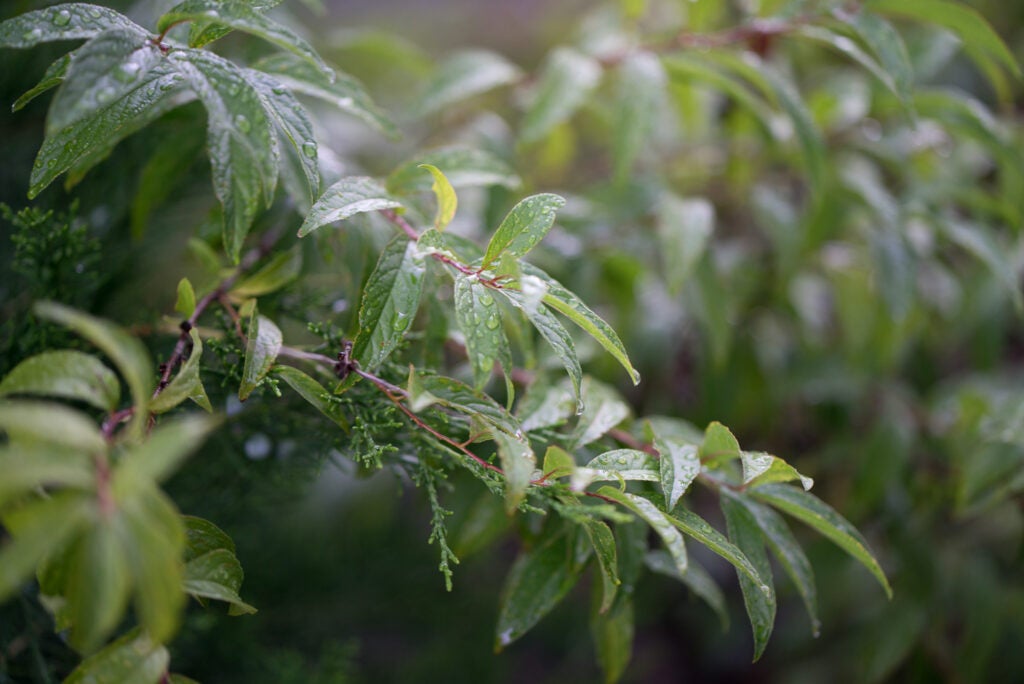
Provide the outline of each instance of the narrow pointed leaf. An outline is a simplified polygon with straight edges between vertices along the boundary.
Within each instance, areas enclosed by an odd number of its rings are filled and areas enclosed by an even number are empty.
[[[505,505],[506,512],[510,514],[515,510],[525,497],[526,491],[529,487],[533,472],[536,466],[536,458],[526,438],[517,438],[499,430],[493,430],[491,434],[496,443],[501,464],[506,480]]]
[[[441,231],[452,221],[457,209],[457,197],[451,183],[439,168],[430,164],[421,164],[420,167],[429,171],[433,179],[431,189],[434,193],[437,204],[437,211],[434,226],[436,230]]]
[[[481,390],[490,378],[495,361],[503,361],[505,374],[511,372],[511,368],[507,365],[510,358],[509,344],[503,328],[501,312],[490,290],[476,278],[459,274],[455,281],[454,300],[456,321],[465,336],[467,354],[471,363],[476,388]]]
[[[517,204],[504,219],[489,242],[483,261],[483,267],[486,268],[501,256],[507,255],[511,258],[520,258],[530,251],[547,234],[554,222],[557,210],[566,204],[564,198],[553,194],[541,194],[528,197]]]
[[[83,660],[65,680],[63,684],[117,684],[130,681],[134,684],[157,684],[166,672],[170,658],[168,651],[136,629],[131,631],[95,654]]]
[[[156,30],[160,32],[175,24],[187,21],[195,21],[226,26],[261,38],[300,57],[315,67],[330,81],[335,75],[310,44],[290,29],[268,18],[263,14],[254,10],[249,3],[238,0],[186,0],[163,15],[158,21]]]
[[[145,442],[134,447],[122,456],[114,475],[114,487],[116,492],[127,496],[140,481],[152,483],[162,482],[175,472],[184,460],[196,450],[219,424],[219,419],[201,414],[191,414],[180,418],[163,422],[152,431]]]
[[[71,561],[73,570],[69,573],[66,595],[69,616],[72,626],[70,640],[73,646],[82,653],[90,653],[100,646],[121,621],[130,593],[130,579],[126,555],[115,532],[110,525],[100,522],[78,541]]]
[[[584,411],[581,415],[574,434],[574,447],[584,446],[600,438],[630,416],[630,409],[623,398],[612,388],[588,377],[583,384]]]
[[[590,628],[598,660],[602,670],[605,684],[613,684],[618,681],[624,673],[632,657],[635,621],[633,603],[631,599],[624,599],[615,603],[610,611],[592,611],[590,623]]]
[[[401,164],[387,178],[387,187],[390,192],[397,194],[410,194],[429,191],[431,187],[431,178],[422,173],[421,166],[428,164],[443,170],[446,177],[453,188],[477,187],[498,185],[511,188],[519,187],[521,180],[507,162],[493,153],[486,150],[466,147],[446,147],[424,152]]]
[[[150,410],[156,414],[165,412],[175,407],[187,399],[191,400],[208,412],[212,412],[213,408],[207,395],[200,376],[200,364],[203,348],[202,342],[197,329],[192,328],[189,333],[192,343],[192,349],[188,358],[168,385],[150,404]]]
[[[353,356],[366,371],[375,372],[397,346],[412,323],[418,310],[423,287],[425,264],[417,245],[403,236],[397,236],[384,249],[365,286],[359,312],[359,330],[354,342]]]
[[[105,7],[84,3],[66,3],[43,9],[27,12],[0,23],[0,48],[30,48],[45,42],[87,39],[112,28],[124,28],[145,33],[145,30],[120,13]]]
[[[0,509],[17,498],[44,486],[57,486],[88,490],[93,490],[96,483],[95,467],[91,455],[79,447],[59,446],[49,442],[23,441],[0,447],[0,472],[5,474],[0,480]]]
[[[280,290],[298,277],[301,271],[303,262],[301,249],[297,246],[289,250],[278,253],[267,264],[232,288],[230,292],[234,297],[245,298],[257,297]]]
[[[723,630],[727,629],[729,622],[729,615],[724,595],[721,589],[709,573],[697,563],[691,560],[688,564],[686,573],[681,576],[668,553],[660,550],[648,552],[644,558],[646,566],[653,571],[684,583],[691,591],[706,602],[718,616]]]
[[[600,64],[593,58],[567,47],[555,48],[547,59],[539,77],[533,99],[524,116],[520,138],[523,143],[530,143],[539,140],[557,126],[569,120],[600,82],[602,71]]]
[[[704,438],[699,451],[699,456],[702,463],[710,467],[741,457],[741,451],[738,442],[729,429],[717,421],[714,421],[707,426]]]
[[[745,605],[753,632],[754,646],[754,661],[758,660],[763,653],[773,629],[776,611],[776,600],[770,564],[764,547],[765,540],[759,527],[748,510],[741,506],[730,496],[723,495],[720,501],[727,525],[730,537],[756,568],[761,579],[755,581],[739,572],[739,579]],[[762,591],[762,586],[768,588],[768,592]]]
[[[663,99],[667,85],[667,77],[658,57],[649,52],[640,51],[631,54],[619,65],[616,80],[615,107],[613,128],[612,153],[615,178],[620,181],[624,180],[632,168],[635,160],[652,132],[659,103]]]
[[[351,428],[344,416],[342,408],[339,404],[330,400],[331,393],[313,378],[299,370],[291,367],[281,365],[274,370],[275,375],[281,378],[295,391],[324,415],[346,431]]]
[[[618,503],[634,513],[650,525],[655,532],[661,539],[675,566],[680,575],[685,574],[687,570],[688,558],[684,539],[675,526],[676,522],[664,513],[653,503],[647,499],[609,486],[600,488],[597,493]]]
[[[748,488],[753,488],[773,482],[787,482],[798,479],[805,490],[810,490],[814,484],[813,479],[801,475],[797,470],[780,458],[763,452],[744,452],[740,453],[743,472],[743,484]]]
[[[813,495],[798,488],[780,484],[769,484],[752,491],[754,497],[804,522],[828,538],[866,567],[881,585],[891,599],[892,591],[885,574],[869,549],[862,535],[844,518],[829,506]]]
[[[117,376],[95,356],[72,350],[61,350],[42,353],[22,361],[0,381],[0,396],[26,394],[58,397],[82,401],[103,410],[112,411],[116,408],[120,398],[120,386]]]
[[[614,603],[620,581],[618,577],[618,565],[615,539],[611,529],[607,524],[601,521],[594,521],[583,526],[593,548],[600,572],[601,578],[601,599],[598,610],[602,614],[607,613]]]
[[[60,57],[49,66],[37,85],[24,93],[12,105],[12,112],[19,111],[37,97],[60,85],[64,81],[74,55],[74,51]]]
[[[705,199],[685,199],[666,193],[660,198],[657,208],[657,233],[661,250],[661,261],[666,283],[670,292],[676,294],[681,292],[698,261],[704,253],[713,231],[714,223],[714,207]]]
[[[254,307],[250,321],[247,336],[247,344],[241,384],[239,390],[239,399],[243,401],[247,399],[251,393],[269,372],[273,366],[282,345],[283,340],[281,331],[271,320],[259,314]]]
[[[196,304],[196,297],[193,285],[187,277],[183,277],[179,282],[177,289],[177,296],[175,306],[175,310],[187,319],[191,317],[194,312]]]
[[[655,439],[655,446],[660,454],[659,463],[660,481],[666,504],[666,510],[671,512],[699,475],[701,467],[697,447],[691,444],[683,443],[671,438]]]
[[[212,550],[191,560],[186,564],[184,574],[184,590],[192,595],[226,602],[230,604],[234,610],[233,614],[255,614],[256,609],[242,600],[239,594],[244,575],[240,564],[234,553],[227,549],[222,548]]]
[[[842,13],[837,16],[855,30],[856,34],[877,56],[885,72],[891,77],[895,92],[902,101],[909,102],[912,94],[914,78],[913,67],[908,51],[901,35],[891,24],[880,16],[868,11],[861,11],[853,14]]]
[[[517,80],[521,74],[518,68],[503,57],[494,52],[482,50],[467,50],[453,55],[438,67],[433,77],[427,83],[415,108],[421,116],[429,115],[469,98],[500,86],[509,84]]]
[[[740,572],[753,581],[759,590],[766,594],[771,591],[771,587],[762,580],[757,570],[742,551],[717,530],[704,520],[689,510],[682,509],[668,520],[686,534],[692,537],[729,562]]]
[[[800,29],[799,34],[803,36],[832,47],[859,64],[874,76],[897,97],[905,100],[908,94],[905,90],[901,91],[897,85],[892,74],[858,44],[850,38],[827,28],[815,26],[807,26]]]
[[[367,177],[347,177],[330,186],[314,204],[298,232],[298,237],[303,237],[322,226],[340,221],[357,214],[401,207],[401,202],[391,197],[374,179]]]
[[[78,448],[90,454],[101,454],[106,452],[107,444],[95,422],[86,414],[61,404],[41,401],[17,400],[0,400],[0,431],[5,432],[10,443],[22,440],[47,443],[59,446]]]
[[[477,391],[471,387],[453,379],[433,374],[421,372],[412,372],[410,376],[417,386],[416,391],[430,396],[430,404],[435,404],[458,412],[466,416],[477,418],[517,439],[522,436],[522,430],[518,421],[503,407],[487,395]]]

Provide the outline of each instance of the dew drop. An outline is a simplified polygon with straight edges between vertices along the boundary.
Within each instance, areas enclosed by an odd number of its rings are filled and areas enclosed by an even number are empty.
[[[238,84],[231,84],[227,90],[229,96],[234,97],[238,95],[240,91],[240,88]]]
[[[71,13],[67,10],[62,10],[53,15],[52,20],[53,24],[60,27],[66,26],[70,23],[71,19]]]
[[[129,61],[120,65],[115,72],[115,78],[124,83],[129,83],[137,78],[142,66],[136,61]]]
[[[89,14],[92,18],[96,19],[102,17],[102,13],[99,9],[93,8],[89,10]]]
[[[480,295],[479,300],[481,304],[488,307],[492,305],[494,301],[492,296],[486,293]]]
[[[308,158],[317,158],[317,146],[315,142],[311,141],[304,141],[301,146],[302,153]]]
[[[32,41],[36,40],[41,37],[42,33],[40,29],[36,28],[31,30],[24,33],[22,37],[26,41]]]
[[[491,314],[486,320],[485,324],[488,329],[493,330],[497,329],[499,327],[500,323],[499,317],[495,314]]]
[[[392,323],[392,328],[396,331],[404,331],[408,326],[408,315],[399,311],[396,315]]]
[[[111,88],[107,87],[108,88],[103,88],[96,92],[95,98],[98,103],[106,103],[113,99],[115,95],[115,91]]]
[[[243,133],[248,133],[251,129],[251,125],[248,119],[243,115],[237,115],[234,120],[236,127]]]

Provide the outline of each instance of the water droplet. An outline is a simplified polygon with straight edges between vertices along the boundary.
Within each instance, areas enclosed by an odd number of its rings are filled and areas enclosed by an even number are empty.
[[[481,304],[488,307],[492,305],[494,301],[492,296],[486,293],[480,295],[479,300]]]
[[[229,96],[234,97],[238,95],[240,91],[240,88],[238,84],[231,84],[227,90]]]
[[[617,461],[619,465],[626,466],[628,463],[628,459],[624,457],[618,457]]]
[[[106,88],[102,88],[96,92],[95,96],[97,103],[106,103],[113,99],[115,95],[115,91],[111,88],[107,87]]]
[[[491,314],[486,320],[485,324],[488,329],[493,330],[497,329],[499,327],[500,323],[499,317],[495,314]]]
[[[115,72],[115,78],[124,83],[129,83],[136,79],[141,69],[141,64],[133,60],[121,64]]]
[[[70,23],[71,17],[71,13],[67,10],[61,10],[52,17],[52,21],[54,25],[62,27],[66,26]]]
[[[217,18],[219,17],[219,13],[215,10],[211,10],[206,11],[206,16],[213,18]]]
[[[248,133],[251,129],[251,125],[248,119],[243,115],[237,115],[234,120],[236,127],[243,133]]]
[[[393,330],[398,331],[404,331],[408,326],[408,315],[404,313],[400,312],[395,315],[392,325]]]
[[[32,41],[36,40],[41,37],[42,33],[40,29],[36,28],[31,30],[24,33],[22,37],[26,41]]]
[[[272,88],[272,92],[276,95],[284,95],[288,90],[283,86],[276,86]]]
[[[302,151],[305,156],[312,159],[317,157],[317,146],[315,142],[311,141],[304,141],[301,146]]]

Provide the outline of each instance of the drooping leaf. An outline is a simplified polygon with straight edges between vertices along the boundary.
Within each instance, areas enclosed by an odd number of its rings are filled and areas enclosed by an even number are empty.
[[[421,410],[435,404],[473,418],[478,419],[518,439],[522,436],[522,430],[518,421],[503,407],[486,394],[476,391],[471,387],[451,378],[424,372],[412,371],[410,375],[410,404],[415,404],[418,397],[421,401],[421,406],[412,408]]]
[[[805,490],[810,490],[813,485],[813,479],[803,476],[794,468],[783,460],[773,455],[762,452],[749,452],[745,451],[740,454],[743,471],[743,483],[748,489],[774,482],[787,482],[798,479]]]
[[[182,462],[198,448],[219,422],[216,418],[201,414],[190,414],[183,417],[163,422],[153,430],[144,442],[131,448],[121,457],[113,478],[115,493],[125,497],[139,487],[138,482],[153,483],[161,482],[175,472]]]
[[[632,657],[634,633],[634,610],[632,600],[627,598],[616,602],[609,612],[591,610],[590,628],[600,666],[604,675],[604,684],[613,684],[621,678]]]
[[[192,328],[189,332],[192,343],[192,349],[188,358],[168,385],[150,404],[150,409],[154,414],[164,413],[189,398],[209,413],[213,410],[200,377],[200,362],[203,350],[202,342],[197,329]]]
[[[528,631],[557,605],[577,582],[581,568],[572,562],[572,546],[570,538],[565,534],[548,535],[535,547],[520,554],[508,573],[502,593],[496,630],[495,650],[499,651],[510,644]]]
[[[103,410],[114,411],[120,399],[120,385],[116,375],[95,356],[72,350],[62,350],[41,353],[22,361],[0,381],[0,396],[26,394],[58,397],[82,401]]]
[[[714,225],[714,208],[706,199],[685,199],[666,193],[661,196],[657,208],[657,231],[661,253],[661,261],[666,282],[670,293],[677,294],[681,292],[694,267],[703,254],[712,234]]]
[[[730,542],[725,536],[696,514],[686,509],[681,509],[669,518],[670,522],[689,536],[695,539],[715,553],[729,562],[742,574],[749,578],[759,590],[766,594],[770,592],[771,588],[760,576],[756,568],[739,548]]]
[[[446,147],[424,152],[399,165],[387,178],[387,188],[389,192],[399,195],[431,191],[431,178],[424,175],[421,169],[422,165],[431,165],[443,170],[447,179],[453,188],[460,188],[498,185],[511,188],[519,187],[521,180],[515,172],[504,160],[493,153],[483,149],[464,147]]]
[[[503,329],[501,312],[490,290],[480,282],[478,278],[459,274],[455,281],[454,292],[455,319],[465,338],[467,354],[471,363],[476,389],[481,390],[490,378],[495,361],[501,362],[505,373],[511,372],[511,355],[507,338]]]
[[[670,437],[655,439],[655,446],[660,453],[659,464],[660,482],[665,499],[667,512],[674,510],[680,498],[684,495],[700,473],[701,465],[698,456],[698,449],[695,445],[681,442]]]
[[[426,84],[415,108],[416,112],[422,116],[430,115],[452,105],[500,86],[512,83],[520,77],[521,73],[517,67],[503,57],[494,52],[483,50],[467,50],[453,54],[438,67],[434,75]]]
[[[357,214],[401,207],[401,202],[391,197],[374,179],[367,177],[346,177],[329,187],[314,204],[298,232],[300,238],[325,225],[343,220]]]
[[[231,33],[234,29],[226,24],[217,23],[211,19],[204,18],[191,21],[189,28],[188,43],[190,47],[203,47]],[[245,0],[252,11],[264,13],[280,4],[284,0]]]
[[[520,136],[522,143],[534,142],[542,138],[559,125],[570,119],[600,82],[602,71],[601,64],[591,57],[566,47],[558,47],[549,55],[540,74],[532,101],[525,113]]]
[[[101,454],[106,452],[107,444],[96,423],[85,414],[62,404],[41,401],[19,400],[0,400],[0,431],[6,432],[9,442],[26,441],[37,442],[78,449],[91,454]]]
[[[303,262],[301,249],[297,246],[291,249],[278,253],[268,263],[251,275],[245,278],[231,289],[230,293],[235,297],[244,298],[258,297],[279,290],[293,281],[298,277],[301,271]]]
[[[553,194],[541,194],[528,197],[517,204],[504,219],[489,242],[483,261],[483,269],[499,258],[506,255],[510,258],[517,259],[529,252],[536,244],[540,242],[554,223],[556,211],[565,204],[564,198]]]
[[[83,660],[67,678],[64,684],[119,684],[129,682],[136,684],[157,684],[166,672],[170,658],[167,649],[155,642],[135,628],[97,653]]]
[[[601,599],[598,609],[598,613],[607,613],[614,603],[620,581],[618,577],[618,565],[615,539],[611,529],[605,522],[595,520],[582,526],[594,550],[594,556],[597,561],[601,576]]]
[[[666,74],[657,56],[650,52],[639,51],[631,53],[619,66],[616,76],[615,108],[613,124],[612,154],[615,180],[623,181],[631,170],[636,159],[652,132],[659,104],[663,98],[667,84]]]
[[[70,52],[56,59],[46,70],[37,85],[20,96],[12,105],[12,112],[19,111],[37,97],[60,85],[65,78],[75,52]]]
[[[120,13],[108,8],[84,3],[66,3],[43,9],[27,12],[0,23],[0,48],[30,48],[45,42],[86,39],[91,38],[104,31],[119,28],[138,31],[145,34],[145,30]]]
[[[423,287],[425,268],[424,260],[416,243],[403,236],[396,236],[384,249],[364,288],[359,313],[359,330],[354,341],[353,356],[366,371],[375,372],[383,362],[395,349],[412,323],[418,310]]]
[[[877,56],[886,73],[890,76],[897,96],[906,103],[910,99],[914,78],[913,68],[908,51],[900,33],[887,21],[880,16],[868,11],[861,11],[853,14],[843,13],[836,14],[840,19],[847,22],[856,32],[856,34]]]
[[[72,625],[70,642],[81,653],[90,653],[100,646],[121,621],[130,593],[131,587],[125,552],[114,530],[104,520],[95,525],[77,542],[71,562],[72,568],[68,575],[68,583],[65,589],[69,616]]]
[[[676,528],[676,521],[665,514],[654,503],[643,497],[632,493],[624,492],[609,486],[605,486],[598,490],[597,494],[614,501],[628,509],[647,522],[661,539],[675,566],[680,575],[686,574],[687,570],[688,558],[684,538]]]
[[[274,369],[274,373],[283,380],[295,391],[324,415],[344,430],[349,430],[350,426],[343,414],[342,406],[330,400],[331,393],[314,379],[296,368],[281,365]]]
[[[192,559],[186,564],[184,572],[184,590],[192,595],[226,602],[230,604],[233,615],[257,613],[256,609],[242,600],[239,594],[244,575],[240,564],[233,552],[225,548],[218,548]]]
[[[584,408],[574,432],[574,447],[584,446],[600,438],[630,415],[630,408],[623,398],[613,389],[587,376],[583,383],[582,390]]]
[[[251,393],[269,372],[273,366],[282,345],[283,340],[281,330],[269,319],[259,314],[255,306],[250,319],[247,335],[247,344],[241,384],[239,390],[239,399],[243,401],[247,399]]]
[[[322,59],[308,42],[288,28],[268,18],[263,14],[253,9],[250,3],[239,0],[185,0],[160,17],[156,30],[161,33],[172,25],[187,21],[196,21],[204,23],[214,23],[257,36],[300,57],[318,69],[326,79],[333,80],[334,72]]]
[[[497,445],[499,457],[506,481],[505,504],[506,512],[511,515],[522,501],[529,486],[536,464],[535,455],[528,441],[523,437],[515,437],[501,430],[494,430],[490,432]]]
[[[680,581],[709,605],[719,618],[724,632],[729,625],[729,616],[724,594],[721,589],[709,573],[702,567],[691,559],[688,564],[686,574],[680,575],[669,553],[660,550],[656,550],[647,553],[644,558],[645,564],[653,571]]]
[[[437,211],[434,226],[436,230],[441,231],[452,221],[457,209],[457,197],[451,183],[442,171],[436,166],[429,164],[421,164],[420,167],[429,171],[433,179],[431,188],[434,193],[437,204]]]
[[[761,578],[755,581],[743,574],[738,572],[746,610],[751,623],[754,641],[754,662],[761,657],[773,630],[776,610],[776,600],[770,564],[764,547],[765,541],[760,529],[748,510],[741,506],[730,496],[724,494],[719,501],[725,517],[730,538],[756,568]]]
[[[738,442],[729,429],[717,421],[713,421],[706,428],[704,439],[700,447],[699,456],[702,463],[709,467],[714,467],[729,460],[740,458],[741,452]]]
[[[753,496],[804,522],[828,538],[866,567],[881,585],[891,599],[892,590],[880,566],[868,548],[866,540],[849,522],[829,506],[810,493],[789,485],[779,484],[769,484],[751,491]]]

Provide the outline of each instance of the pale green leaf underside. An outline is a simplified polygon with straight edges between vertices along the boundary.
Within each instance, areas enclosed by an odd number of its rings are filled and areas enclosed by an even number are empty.
[[[525,497],[536,463],[535,455],[526,439],[522,437],[514,437],[501,430],[494,430],[490,433],[496,443],[499,457],[506,481],[505,504],[506,512],[510,513],[515,510]]]
[[[346,177],[329,187],[312,207],[298,232],[298,237],[303,237],[322,226],[344,220],[358,214],[402,207],[401,203],[390,196],[386,190],[370,177]]]
[[[57,397],[83,401],[100,409],[113,412],[120,400],[120,386],[117,376],[97,358],[86,353],[70,350],[43,352],[27,359],[10,371],[0,384],[0,396],[25,394]]]

